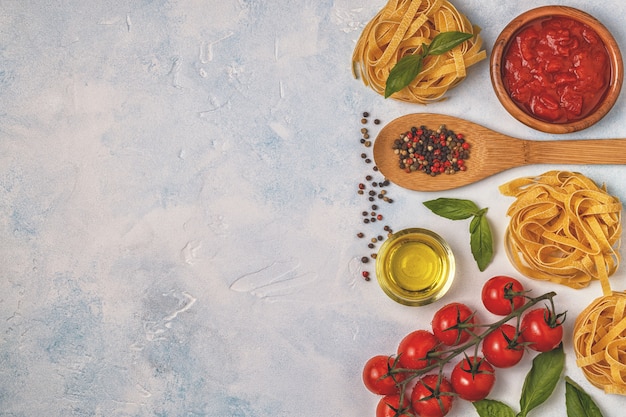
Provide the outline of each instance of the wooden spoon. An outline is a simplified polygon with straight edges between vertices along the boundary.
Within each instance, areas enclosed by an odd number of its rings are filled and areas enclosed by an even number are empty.
[[[397,118],[382,128],[374,143],[374,160],[381,173],[390,181],[404,188],[419,191],[440,191],[452,189],[474,183],[490,176],[515,167],[536,164],[626,164],[626,139],[559,140],[535,141],[520,139],[505,135],[463,119],[447,115],[424,113],[414,113]],[[422,125],[434,130],[443,125],[456,133],[462,133],[471,146],[469,159],[465,163],[467,170],[451,174],[442,174],[431,176],[419,171],[408,173],[399,167],[399,158],[391,147],[400,134]]]

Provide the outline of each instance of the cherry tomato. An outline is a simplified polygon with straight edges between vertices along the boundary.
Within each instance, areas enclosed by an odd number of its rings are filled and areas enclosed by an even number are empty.
[[[495,371],[492,365],[483,358],[477,357],[470,357],[462,359],[453,369],[451,375],[451,381],[453,389],[459,397],[469,401],[478,401],[487,397],[493,387],[495,380]]]
[[[398,394],[398,389],[395,382],[401,382],[406,376],[400,373],[398,374],[390,375],[389,370],[394,367],[395,358],[383,355],[378,355],[369,359],[366,363],[364,367],[362,376],[364,384],[368,390],[375,394],[383,395]]]
[[[418,381],[413,389],[411,396],[411,404],[416,413],[421,417],[443,417],[449,412],[452,406],[454,397],[452,385],[446,378],[442,376],[438,386],[439,375],[434,374],[430,374],[424,376]]]
[[[395,394],[391,395],[388,395],[381,398],[377,406],[376,411],[376,417],[413,417],[413,414],[411,414],[410,403],[407,395],[403,397],[403,405],[404,406],[400,407],[400,394]]]
[[[523,339],[519,334],[516,339],[516,328],[509,324],[504,324],[497,329],[486,336],[482,343],[482,352],[487,361],[497,368],[507,368],[513,366],[519,362],[523,356],[524,352],[522,343]]]
[[[437,351],[439,343],[436,337],[431,332],[424,330],[417,330],[408,334],[400,343],[397,351],[400,367],[410,369],[420,369],[425,367],[432,363],[432,359],[427,359],[427,353]]]
[[[431,324],[435,337],[444,344],[450,346],[455,346],[465,342],[468,340],[474,328],[476,321],[473,311],[467,305],[460,303],[451,303],[443,307],[436,312]],[[467,326],[468,327],[455,327],[456,326]]]
[[[524,292],[524,288],[520,282],[512,277],[504,276],[494,276],[485,283],[483,287],[481,297],[485,308],[493,314],[505,316],[511,313],[512,309],[517,309],[525,304],[525,297],[518,295],[513,297],[512,293],[520,293]]]
[[[558,346],[562,342],[563,333],[562,320],[553,312],[547,308],[537,308],[527,312],[522,319],[521,326],[521,331],[524,341],[528,343],[528,347],[539,352],[544,352],[552,350]]]

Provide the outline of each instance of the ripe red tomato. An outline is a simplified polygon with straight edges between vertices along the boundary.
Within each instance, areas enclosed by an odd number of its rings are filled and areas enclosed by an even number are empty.
[[[369,359],[366,363],[364,367],[362,376],[364,384],[368,390],[375,394],[383,395],[398,394],[398,389],[395,382],[400,382],[407,377],[399,372],[399,374],[389,375],[389,370],[394,366],[395,358],[383,355],[378,355]]]
[[[377,406],[376,411],[376,417],[415,417],[411,414],[410,403],[407,395],[403,397],[403,404],[400,408],[400,394],[394,394],[392,395],[388,395],[381,398]]]
[[[454,395],[452,385],[446,378],[442,376],[438,386],[439,375],[434,374],[430,374],[424,376],[418,381],[413,389],[411,396],[411,404],[416,413],[421,417],[443,417],[449,412],[452,406]]]
[[[523,356],[524,352],[522,343],[523,339],[519,334],[516,339],[516,328],[509,324],[504,324],[497,329],[486,336],[482,343],[482,352],[487,361],[497,368],[505,368],[513,366],[519,362]]]
[[[427,353],[437,351],[439,343],[436,337],[431,332],[424,330],[416,330],[405,336],[399,345],[397,351],[400,367],[410,369],[421,369],[432,363],[432,359],[427,359]]]
[[[483,358],[477,357],[469,357],[462,360],[454,367],[451,376],[452,387],[459,397],[469,401],[478,401],[487,397],[491,390],[495,382],[495,371],[491,364]]]
[[[524,305],[526,300],[522,295],[513,295],[513,293],[523,293],[524,289],[521,283],[517,280],[511,277],[505,276],[494,276],[485,283],[483,287],[481,297],[485,308],[493,314],[505,316],[512,312],[512,308],[517,309]]]
[[[444,306],[435,313],[433,320],[431,324],[435,337],[444,344],[450,346],[455,346],[466,342],[469,338],[474,329],[474,325],[476,321],[474,313],[467,305],[455,302]]]
[[[552,350],[558,346],[562,342],[563,332],[562,322],[556,314],[547,308],[537,308],[527,312],[522,319],[521,326],[521,331],[524,341],[528,343],[528,347],[539,352],[544,352]]]

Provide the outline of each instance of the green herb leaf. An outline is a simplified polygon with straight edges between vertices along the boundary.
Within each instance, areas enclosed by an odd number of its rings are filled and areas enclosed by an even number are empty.
[[[469,200],[446,198],[439,198],[437,199],[424,202],[423,204],[434,213],[440,216],[453,220],[460,220],[469,218],[476,215],[481,209],[473,202]]]
[[[435,36],[429,45],[423,44],[420,52],[402,57],[391,70],[386,82],[384,98],[386,98],[408,86],[421,71],[424,58],[429,55],[440,55],[449,51],[463,42],[471,38],[473,34],[455,31],[442,32]]]
[[[493,239],[491,229],[485,214],[475,216],[470,224],[470,243],[471,251],[480,271],[484,271],[491,261],[493,257]]]
[[[566,408],[568,417],[603,417],[601,411],[593,400],[581,387],[568,377],[565,377],[566,383]]]
[[[396,65],[391,70],[386,83],[385,92],[385,98],[386,98],[408,86],[411,82],[417,76],[421,70],[423,57],[420,53],[416,55],[407,55],[400,59]]]
[[[513,409],[507,405],[499,401],[493,400],[486,399],[478,401],[472,403],[474,406],[480,417],[515,417],[515,413]]]
[[[435,36],[429,46],[428,51],[428,55],[440,55],[445,53],[469,39],[473,37],[472,33],[467,33],[456,31],[450,31],[448,32],[442,32]]]
[[[533,360],[531,369],[525,379],[520,400],[520,405],[521,411],[517,416],[524,417],[532,410],[547,400],[552,393],[559,380],[564,367],[565,360],[565,356],[562,345],[551,351],[539,353]]]

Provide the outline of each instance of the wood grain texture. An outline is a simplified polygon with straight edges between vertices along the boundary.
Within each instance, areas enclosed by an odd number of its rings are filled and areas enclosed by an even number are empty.
[[[429,113],[416,113],[403,116],[393,120],[381,129],[374,144],[374,160],[381,173],[392,182],[402,187],[417,191],[441,191],[457,188],[474,183],[493,175],[515,167],[534,164],[565,164],[580,165],[601,164],[605,165],[626,164],[626,139],[598,139],[534,141],[516,138],[497,132],[475,123],[452,116]],[[393,141],[412,127],[423,125],[435,130],[442,125],[457,133],[462,133],[470,144],[470,157],[466,162],[467,170],[452,175],[442,174],[433,177],[421,172],[407,173],[399,167],[398,157],[392,148]]]

